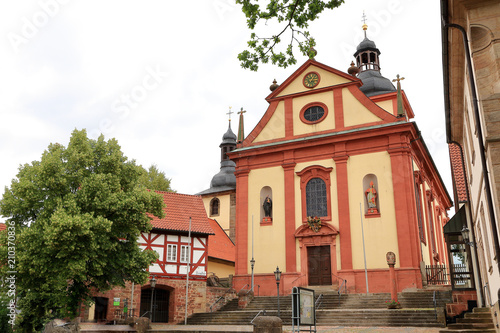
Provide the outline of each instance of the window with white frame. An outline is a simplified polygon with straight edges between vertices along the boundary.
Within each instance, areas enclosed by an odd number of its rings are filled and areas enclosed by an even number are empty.
[[[181,263],[188,263],[189,259],[189,246],[187,245],[181,245],[180,260]]]
[[[167,261],[172,262],[176,262],[177,260],[177,245],[173,244],[167,244]]]

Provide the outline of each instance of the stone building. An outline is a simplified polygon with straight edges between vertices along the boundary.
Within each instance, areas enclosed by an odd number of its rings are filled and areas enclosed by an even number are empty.
[[[445,108],[447,140],[450,144],[450,154],[452,165],[457,212],[450,222],[454,226],[457,242],[463,244],[467,255],[469,268],[475,272],[471,288],[475,290],[477,300],[479,305],[493,306],[499,313],[500,277],[500,247],[499,243],[500,189],[500,5],[499,1],[477,0],[441,0],[443,26],[442,30]],[[468,231],[469,242],[462,238],[461,229]]]

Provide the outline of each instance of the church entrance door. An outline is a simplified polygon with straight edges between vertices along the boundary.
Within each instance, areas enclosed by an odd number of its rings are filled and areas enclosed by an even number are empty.
[[[308,258],[308,285],[331,285],[331,267],[330,246],[316,246],[307,248]]]

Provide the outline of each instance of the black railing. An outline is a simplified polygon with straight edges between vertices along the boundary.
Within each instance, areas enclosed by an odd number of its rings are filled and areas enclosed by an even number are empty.
[[[445,285],[450,284],[450,279],[448,271],[446,265],[426,265],[426,271],[427,283],[433,285]]]

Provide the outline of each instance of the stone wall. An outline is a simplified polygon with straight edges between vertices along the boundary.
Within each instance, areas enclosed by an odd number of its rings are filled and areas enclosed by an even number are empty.
[[[231,288],[215,287],[207,287],[207,296],[206,311],[204,312],[216,311],[223,307],[227,302],[237,297],[235,290]],[[217,304],[213,304],[221,297],[223,297]],[[214,307],[210,310],[211,305]]]
[[[157,278],[157,282],[156,289],[163,289],[169,291],[169,323],[175,324],[184,321],[186,309],[186,280],[177,279]],[[222,294],[222,290],[207,291],[206,281],[201,280],[189,280],[189,292],[187,312],[188,316],[200,312],[206,312],[208,303],[213,304],[207,299],[215,299],[217,295]],[[123,313],[124,302],[127,298],[130,310],[131,304],[132,283],[127,283],[123,289],[118,287],[104,293],[95,293],[94,297],[103,297],[108,298],[108,306],[106,320],[111,321],[116,319],[115,312]],[[150,289],[150,284],[144,285],[134,285],[134,301],[133,306],[136,316],[140,316],[141,296],[141,289]],[[80,315],[82,321],[89,321],[89,313],[94,309],[82,305]],[[120,298],[120,306],[113,306],[113,298]],[[217,289],[225,289],[223,288],[214,288]]]

